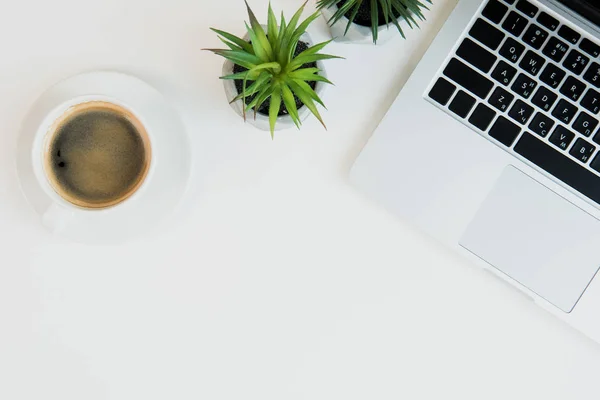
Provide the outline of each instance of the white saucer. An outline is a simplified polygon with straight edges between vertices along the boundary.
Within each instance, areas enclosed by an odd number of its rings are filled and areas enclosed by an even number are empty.
[[[41,217],[53,207],[55,202],[43,189],[34,172],[33,157],[40,157],[32,151],[36,134],[53,111],[62,104],[78,97],[101,96],[125,105],[139,117],[152,137],[152,148],[154,168],[152,179],[146,181],[143,193],[111,209],[78,213],[67,221],[59,234],[73,241],[92,244],[120,243],[152,230],[175,210],[186,191],[190,178],[192,160],[189,141],[182,122],[177,113],[158,91],[140,79],[120,73],[100,71],[78,75],[60,82],[45,92],[33,105],[24,119],[18,144],[17,167],[22,189],[28,201]]]

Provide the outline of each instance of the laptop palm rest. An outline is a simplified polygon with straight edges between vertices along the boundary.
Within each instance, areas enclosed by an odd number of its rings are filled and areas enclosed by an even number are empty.
[[[459,241],[460,245],[502,272],[564,311],[571,311],[600,267],[600,221],[512,166],[507,166]]]

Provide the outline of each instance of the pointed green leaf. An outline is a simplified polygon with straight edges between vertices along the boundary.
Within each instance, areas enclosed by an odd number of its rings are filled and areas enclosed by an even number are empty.
[[[390,21],[391,13],[391,5],[389,1],[383,0],[379,0],[379,5],[382,10],[382,11],[384,18],[386,24],[388,24],[392,21]],[[392,18],[393,20],[393,15]]]
[[[255,116],[257,111],[262,105],[266,99],[270,97],[274,89],[274,85],[270,85],[262,89],[257,95],[253,100],[253,101],[248,104],[247,110],[254,108],[254,110]]]
[[[300,80],[292,80],[292,82],[302,89],[305,93],[309,95],[311,99],[312,99],[322,106],[323,108],[327,109],[327,108],[323,102],[317,94],[312,88],[309,84],[304,81]]]
[[[253,81],[251,85],[246,88],[243,92],[238,94],[231,102],[232,103],[238,100],[243,99],[252,95],[262,90],[264,86],[269,84],[269,81],[273,78],[268,73],[264,73],[255,81]],[[247,85],[247,80],[246,83]]]
[[[280,21],[280,26],[278,36],[280,42],[282,41],[287,25],[283,12],[282,10]]]
[[[252,42],[257,41],[260,43],[260,46],[266,55],[266,58],[260,57],[265,61],[269,61],[273,59],[272,47],[269,41],[263,28],[259,22],[251,9],[248,4],[246,0],[245,0],[253,34]],[[253,46],[255,50],[256,52],[256,47]]]
[[[322,82],[333,85],[328,79],[318,74],[319,70],[315,68],[316,72],[309,71],[310,69],[302,69],[296,70],[288,74],[289,78],[294,79],[301,80],[307,82],[315,81],[318,82]]]
[[[252,52],[252,46],[246,41],[234,35],[224,31],[219,30],[214,28],[210,28],[211,30],[219,35],[235,44],[243,49],[247,52]]]
[[[378,8],[377,1],[373,0],[371,0],[371,26],[372,30],[373,42],[376,44],[378,37],[379,24],[378,17]]]
[[[278,55],[278,59],[284,64],[290,61],[291,53],[291,49],[295,43],[292,42],[292,38],[296,29],[296,27],[301,16],[307,3],[307,0],[296,12],[291,19],[287,25],[283,35],[280,39],[281,41],[281,45],[280,50]]]
[[[245,25],[249,36],[251,45],[253,49],[254,54],[263,62],[269,62],[270,60],[268,54],[262,45],[255,32],[247,23]]]
[[[292,36],[296,29],[296,27],[304,10],[306,5],[308,2],[308,0],[306,0],[296,12],[293,16],[291,20],[289,22],[287,27],[286,28],[285,35],[288,40],[291,39]]]
[[[261,60],[256,56],[243,51],[232,50],[214,49],[206,49],[231,61],[236,64],[248,69],[254,68],[257,64],[261,64]]]
[[[273,50],[273,52],[276,52],[279,41],[278,40],[278,29],[276,17],[273,11],[271,4],[269,2],[268,13],[268,32],[267,36]]]
[[[260,65],[256,66],[248,72],[253,73],[257,71],[266,70],[271,70],[275,72],[273,73],[279,73],[281,69],[281,68],[278,63],[274,62],[272,63],[267,63]],[[243,82],[242,98],[244,103],[245,103],[245,99],[248,95],[246,92],[246,86],[248,78],[246,77]],[[271,75],[266,74],[270,79]]]
[[[346,13],[348,12],[354,7],[355,7],[357,12],[360,6],[360,3],[356,1],[347,1],[345,4],[338,8],[338,9],[328,21],[329,25],[333,25],[339,21],[340,19],[344,18]]]
[[[352,23],[355,19],[358,13],[359,9],[358,5],[357,7],[355,7],[348,21],[344,34],[344,36],[346,36],[348,32],[350,27],[351,27]]]
[[[280,88],[276,87],[271,95],[270,100],[269,119],[271,134],[272,138],[274,136],[274,132],[277,120],[281,107],[281,93]]]
[[[244,71],[237,73],[228,75],[220,77],[220,79],[225,80],[235,80],[244,79],[247,77],[248,80],[256,80],[256,79],[261,73],[261,71],[257,71],[250,73],[248,72],[250,71]]]
[[[318,10],[306,19],[297,27],[292,36],[291,42],[293,43],[297,42],[300,38],[306,31],[310,24],[320,17],[320,13]]]
[[[331,55],[323,54],[313,54],[309,55],[300,57],[300,56],[296,57],[288,66],[286,70],[291,72],[299,68],[308,63],[324,60],[333,59],[340,59],[341,57]]]
[[[294,93],[311,112],[321,123],[326,129],[326,126],[312,98],[301,86],[296,83],[299,81],[293,81],[289,83],[290,87]]]
[[[287,110],[290,116],[298,129],[300,128],[301,122],[299,118],[298,110],[296,105],[296,101],[294,96],[287,84],[282,84],[281,89],[282,97]]]
[[[225,39],[221,37],[219,37],[219,40],[232,50],[240,51],[244,50],[242,48]]]
[[[317,44],[310,47],[306,50],[302,52],[296,57],[294,58],[302,57],[308,55],[312,55],[317,53],[324,48],[334,40],[328,40],[328,41],[320,43]]]

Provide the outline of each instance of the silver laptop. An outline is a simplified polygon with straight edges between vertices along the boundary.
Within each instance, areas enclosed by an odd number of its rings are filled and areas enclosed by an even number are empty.
[[[461,0],[443,27],[356,162],[351,173],[352,182],[395,213],[415,224],[456,251],[520,289],[541,306],[600,343],[600,77],[600,2],[593,0]]]

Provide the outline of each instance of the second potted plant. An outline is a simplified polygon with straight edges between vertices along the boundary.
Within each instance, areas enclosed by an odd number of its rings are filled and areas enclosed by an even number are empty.
[[[316,104],[325,107],[320,97],[325,84],[332,84],[327,78],[322,61],[339,57],[319,53],[330,41],[314,45],[306,32],[307,27],[321,15],[318,11],[300,23],[300,19],[306,3],[298,10],[288,22],[282,14],[279,22],[269,4],[268,21],[266,26],[261,25],[246,2],[250,23],[249,27],[246,23],[247,33],[244,37],[239,37],[224,31],[212,29],[229,49],[208,49],[226,59],[223,69],[223,79],[226,93],[234,110],[246,120],[263,130],[270,130],[272,137],[276,129],[283,129],[294,125],[299,128],[305,118],[312,114],[325,126]]]
[[[342,42],[365,43],[382,43],[390,39],[395,33],[394,27],[398,30],[401,36],[405,38],[402,25],[411,29],[418,26],[418,20],[425,20],[422,10],[428,8],[418,0],[318,0],[317,6],[327,20],[334,40]],[[426,0],[429,4],[432,0]]]

